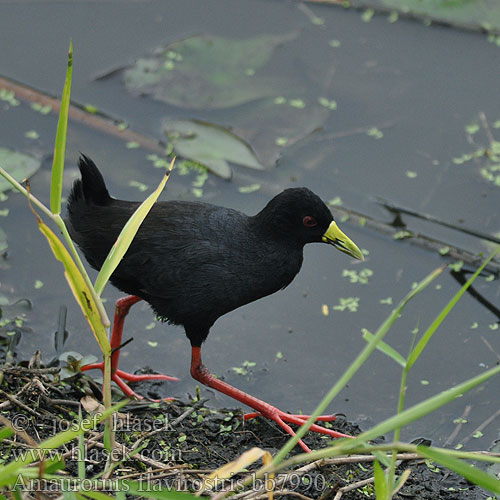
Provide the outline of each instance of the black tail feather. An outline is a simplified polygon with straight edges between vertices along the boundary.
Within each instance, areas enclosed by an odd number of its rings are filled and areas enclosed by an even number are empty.
[[[76,180],[73,185],[69,198],[69,205],[75,202],[84,200],[87,204],[93,204],[103,206],[108,204],[111,200],[111,198],[105,184],[103,177],[95,164],[90,158],[83,154],[81,154],[78,165],[81,175],[81,179]]]

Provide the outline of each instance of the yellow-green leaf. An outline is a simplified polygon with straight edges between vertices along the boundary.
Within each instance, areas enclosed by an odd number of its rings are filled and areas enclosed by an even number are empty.
[[[174,157],[164,177],[156,189],[136,210],[124,226],[108,255],[101,269],[94,286],[96,293],[100,296],[111,275],[119,264],[133,240],[140,226],[154,204],[161,193],[168,179],[173,167],[175,161]]]

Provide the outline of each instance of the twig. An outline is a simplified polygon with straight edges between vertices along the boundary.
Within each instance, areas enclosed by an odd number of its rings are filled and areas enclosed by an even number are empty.
[[[173,427],[177,427],[176,426],[190,415],[197,409],[202,406],[207,400],[208,402],[208,398],[202,398],[178,417],[172,422],[169,424]]]
[[[60,371],[60,367],[40,368],[28,368],[17,365],[18,366],[1,367],[1,371],[8,373],[34,374],[36,375],[51,374],[55,374]]]
[[[489,417],[481,424],[474,430],[463,440],[462,439],[462,444],[464,444],[470,440],[477,432],[481,432],[483,430],[491,423],[497,418],[500,416],[500,409],[494,413],[494,414]]]
[[[1,389],[0,390],[0,394],[9,400],[14,404],[19,407],[23,409],[32,415],[38,418],[42,418],[42,416],[37,412],[19,400],[14,396],[9,394]]]
[[[483,341],[490,351],[496,356],[499,361],[500,359],[500,354],[496,352],[489,342],[488,341],[484,336],[481,336],[482,341]]]
[[[356,482],[346,486],[340,488],[334,498],[334,500],[338,500],[342,497],[343,493],[357,489],[366,485],[374,482],[374,478],[373,477],[368,479]]]
[[[472,407],[471,405],[467,405],[464,410],[462,415],[459,420],[455,428],[451,434],[449,436],[444,443],[443,447],[445,447],[451,445],[459,433],[463,426],[463,420],[466,420],[470,412]]]

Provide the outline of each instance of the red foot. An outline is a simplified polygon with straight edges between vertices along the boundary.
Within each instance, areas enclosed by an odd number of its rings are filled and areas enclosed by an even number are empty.
[[[120,347],[122,344],[122,335],[124,322],[125,318],[129,311],[131,306],[141,300],[139,297],[130,295],[118,300],[116,304],[113,327],[110,344],[112,349],[111,360],[111,380],[117,384],[127,397],[142,399],[144,398],[135,392],[123,381],[135,382],[149,380],[161,380],[178,381],[178,378],[160,374],[152,374],[136,375],[125,372],[118,369]],[[87,371],[93,369],[99,369],[104,373],[104,362],[84,365],[80,370]],[[171,400],[175,398],[166,398],[162,400]]]
[[[111,380],[117,384],[127,397],[142,399],[144,398],[131,389],[122,379],[132,382],[136,382],[148,380],[160,380],[179,381],[178,378],[161,374],[150,374],[136,375],[117,369],[111,376]],[[93,369],[99,369],[104,373],[104,363],[102,362],[84,365],[80,371],[87,371]],[[165,398],[162,400],[172,400],[175,398]]]
[[[275,422],[289,434],[293,436],[296,434],[293,430],[286,422],[292,423],[301,426],[309,419],[310,415],[294,414],[289,414],[280,410],[273,406],[269,405],[269,408],[263,409],[259,412],[244,414],[244,420],[248,420],[259,416],[263,416]],[[313,423],[308,430],[328,435],[334,438],[351,438],[353,437],[330,429],[328,429]],[[317,417],[315,421],[334,421],[337,417],[334,415],[323,415]],[[304,451],[309,452],[312,450],[300,439],[298,443]]]
[[[286,413],[273,406],[230,385],[225,382],[215,378],[207,369],[203,364],[201,358],[201,348],[198,346],[192,346],[191,376],[207,386],[217,390],[253,408],[256,412],[244,415],[245,420],[261,415],[275,422],[291,436],[295,436],[295,432],[286,422],[301,425],[310,417],[306,415],[294,415]],[[314,424],[308,429],[314,432],[318,432],[335,438],[352,437]],[[336,415],[324,415],[317,418],[318,421],[330,421],[335,420]],[[298,443],[305,452],[311,452],[310,448],[300,439]]]

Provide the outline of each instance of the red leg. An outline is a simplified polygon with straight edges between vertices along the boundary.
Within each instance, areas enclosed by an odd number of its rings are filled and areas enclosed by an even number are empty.
[[[295,435],[294,430],[285,422],[301,425],[310,417],[306,415],[293,415],[286,413],[271,405],[236,388],[214,377],[202,363],[201,354],[201,347],[192,347],[191,373],[192,377],[207,386],[217,390],[253,408],[258,412],[245,415],[245,419],[252,418],[261,415],[274,421],[284,429],[290,435]],[[314,424],[309,429],[335,438],[348,437],[352,437]],[[317,421],[331,421],[336,419],[335,414],[317,417]],[[306,453],[311,451],[307,445],[300,439],[298,443]]]
[[[116,304],[113,326],[110,344],[112,349],[111,362],[111,378],[122,390],[128,397],[134,397],[138,399],[144,399],[128,387],[123,381],[123,379],[131,382],[135,382],[147,380],[161,380],[178,381],[178,378],[160,374],[152,374],[136,375],[128,373],[118,369],[119,355],[125,318],[133,305],[142,299],[136,296],[130,295],[118,300]],[[104,363],[101,362],[84,365],[80,370],[87,371],[93,369],[99,369],[104,372]]]

